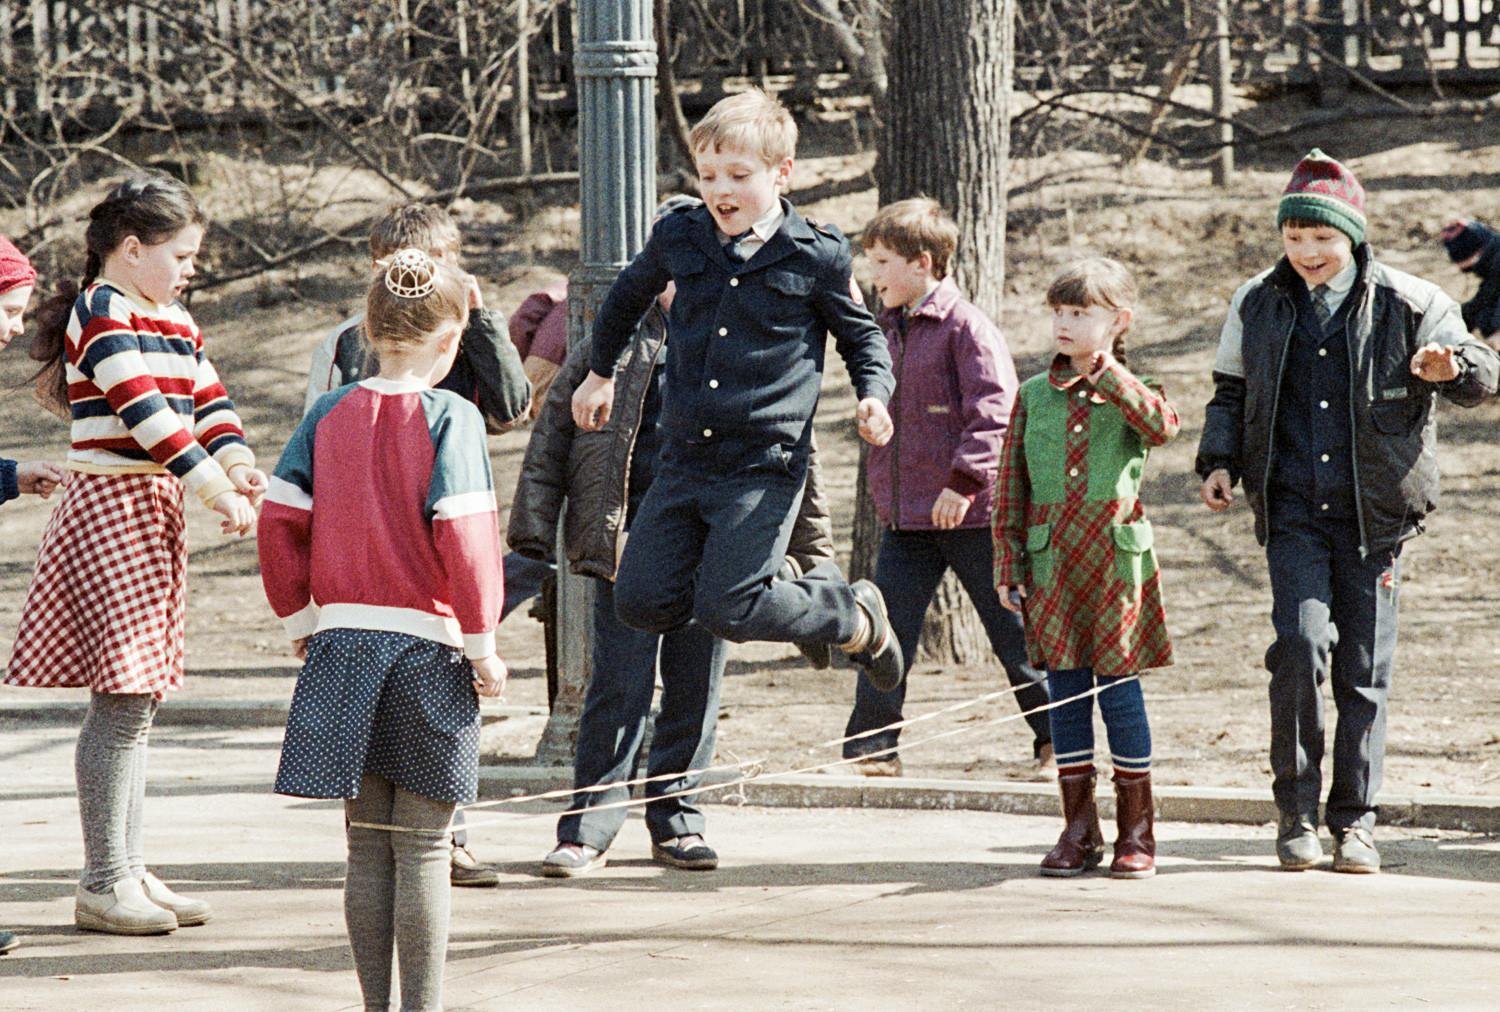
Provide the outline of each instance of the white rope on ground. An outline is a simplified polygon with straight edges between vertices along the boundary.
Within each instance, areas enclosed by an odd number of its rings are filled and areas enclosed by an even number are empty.
[[[467,814],[477,809],[557,799],[575,794],[623,788],[628,784],[622,782],[575,790],[561,789],[464,806],[466,830],[510,823],[525,818],[554,817],[644,806],[654,802],[732,788],[779,778],[809,774],[857,763],[866,757],[857,756],[790,770],[757,773],[720,783],[600,805],[566,809],[560,812],[509,813],[470,820]],[[1133,674],[1092,688],[1065,699],[1050,702],[1032,709],[954,728],[903,744],[902,748],[908,750],[940,740],[1015,721],[1079,700],[1096,696],[1110,688],[1139,680],[1139,674]],[[766,760],[709,767],[630,782],[634,783],[701,775],[714,770],[752,767]],[[386,824],[349,822],[351,827],[392,832],[418,832],[423,830]],[[926,717],[924,716],[890,726],[904,726]]]

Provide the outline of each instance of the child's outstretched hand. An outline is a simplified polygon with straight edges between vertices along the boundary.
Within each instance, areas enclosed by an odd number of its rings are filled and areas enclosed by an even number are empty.
[[[296,659],[304,661],[306,660],[309,637],[302,637],[292,641],[291,646]]]
[[[999,589],[999,597],[1001,605],[1007,610],[1019,614],[1023,611],[1023,600],[1028,596],[1027,588],[1022,584],[1006,586]]]
[[[507,667],[498,655],[492,654],[486,657],[471,661],[475,674],[473,684],[476,691],[480,696],[492,698],[503,698],[503,694],[508,678]]]
[[[24,494],[35,494],[46,499],[58,485],[64,483],[68,473],[62,466],[46,461],[21,462],[17,466],[17,480],[19,491]]]
[[[614,394],[614,381],[590,371],[585,379],[575,391],[572,400],[572,413],[575,424],[582,430],[588,432],[597,431],[607,424],[611,414]]]
[[[874,398],[865,398],[858,403],[856,411],[856,419],[860,436],[868,443],[875,446],[885,446],[894,435],[894,426],[886,407],[883,403]]]
[[[255,513],[249,499],[238,491],[223,492],[212,501],[211,508],[225,518],[221,523],[221,533],[244,535],[254,526]]]
[[[1222,468],[1211,471],[1200,487],[1200,498],[1209,509],[1215,512],[1221,512],[1228,508],[1233,502],[1232,482],[1228,471]]]
[[[263,471],[243,464],[236,464],[227,473],[230,480],[235,486],[237,491],[249,500],[252,508],[258,508],[268,488],[268,477]]]
[[[934,526],[942,530],[956,529],[963,521],[971,504],[969,498],[950,488],[944,488],[938,496],[934,504],[931,515]]]
[[[1417,350],[1411,359],[1410,366],[1412,374],[1425,381],[1436,383],[1451,381],[1459,376],[1460,368],[1455,356],[1455,349],[1451,346],[1440,345],[1434,342],[1430,342]]]

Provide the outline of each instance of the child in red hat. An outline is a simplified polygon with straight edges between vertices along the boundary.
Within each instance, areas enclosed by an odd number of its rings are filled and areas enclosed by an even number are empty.
[[[0,349],[7,347],[24,329],[24,315],[35,288],[36,272],[28,258],[6,237],[0,235]],[[38,494],[46,499],[64,476],[64,471],[59,465],[47,462],[18,462],[0,457],[0,503],[8,501],[23,493]],[[17,943],[16,935],[8,931],[0,931],[0,953],[9,952]]]

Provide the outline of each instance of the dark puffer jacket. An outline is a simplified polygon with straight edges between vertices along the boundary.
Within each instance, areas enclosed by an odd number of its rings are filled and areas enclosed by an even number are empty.
[[[1439,502],[1439,473],[1435,453],[1434,399],[1437,393],[1462,406],[1472,406],[1495,392],[1500,356],[1467,333],[1456,303],[1435,285],[1378,263],[1366,243],[1354,250],[1360,276],[1347,298],[1355,300],[1348,314],[1349,400],[1357,515],[1364,554],[1392,552],[1400,542],[1422,531],[1422,520]],[[1214,366],[1215,393],[1208,406],[1195,467],[1201,478],[1222,467],[1234,482],[1243,480],[1246,497],[1254,513],[1257,539],[1264,545],[1267,537],[1266,500],[1273,463],[1278,399],[1290,341],[1295,328],[1298,287],[1305,284],[1285,258],[1273,268],[1244,284],[1233,298]],[[1454,348],[1461,373],[1452,381],[1434,385],[1413,376],[1408,365],[1417,349],[1430,342]]]
[[[569,352],[561,373],[549,389],[526,450],[510,516],[507,541],[511,549],[533,559],[552,559],[559,513],[563,513],[563,541],[571,570],[578,574],[613,580],[622,543],[629,499],[630,466],[652,373],[665,357],[665,317],[658,308],[650,310],[615,370],[615,393],[609,422],[597,432],[579,432],[571,415],[571,398],[588,373],[591,345],[587,340]],[[814,448],[809,464],[807,486],[787,553],[805,571],[834,557],[831,523]]]

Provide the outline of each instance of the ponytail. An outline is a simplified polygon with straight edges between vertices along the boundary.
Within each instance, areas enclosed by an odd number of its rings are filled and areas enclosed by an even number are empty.
[[[66,377],[66,332],[73,308],[80,292],[80,287],[71,282],[64,282],[52,297],[41,303],[36,314],[37,327],[29,349],[29,357],[41,364],[31,378],[39,402],[50,412],[66,419],[70,411]],[[90,276],[84,286],[93,280]]]

